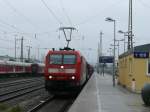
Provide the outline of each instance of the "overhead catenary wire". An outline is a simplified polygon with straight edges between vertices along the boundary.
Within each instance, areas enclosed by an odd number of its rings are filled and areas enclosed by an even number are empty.
[[[46,3],[44,0],[41,0],[41,1],[45,7],[46,7],[49,12],[55,19],[59,24],[63,24],[62,23],[52,10]]]
[[[39,35],[44,35],[50,33],[49,31],[46,32],[32,33],[25,32],[21,30],[15,26],[5,22],[2,20],[0,20],[0,24],[1,23],[10,27],[11,27],[11,28],[16,30],[16,32],[10,32],[4,31],[10,34],[14,34],[27,35],[36,35],[34,34]],[[33,26],[37,28],[29,19],[30,18],[28,18],[18,10],[7,0],[2,0],[11,10],[23,18],[29,23]],[[48,6],[44,0],[41,0],[44,5],[55,19],[56,19],[59,24],[62,25],[62,23],[52,10],[51,10],[49,6],[48,8]]]
[[[61,8],[68,21],[71,26],[73,26],[72,22],[69,16],[64,7],[63,2],[62,0],[59,0]]]
[[[107,10],[115,6],[115,5],[119,5],[120,3],[126,1],[124,0],[117,0],[119,1],[115,2],[109,6],[103,9],[98,13],[100,14],[97,14],[93,16],[92,16],[89,18],[88,18],[77,24],[76,25],[76,26],[80,26],[86,24],[91,21],[92,21],[98,17],[98,16],[102,14],[102,12]]]
[[[23,35],[30,35],[34,33],[26,33],[22,31],[22,30],[15,26],[4,21],[5,20],[0,19],[0,23],[10,28],[16,30],[13,32],[14,31],[9,32],[11,31],[1,30],[1,31],[8,34],[17,34],[20,35],[18,34]],[[0,24],[0,26],[1,26],[1,25]],[[16,32],[15,33],[15,31],[16,31]]]
[[[0,46],[0,50],[1,49],[13,50],[15,48],[11,47],[6,47]],[[20,49],[20,47],[17,47],[17,49]]]
[[[0,23],[1,23],[0,27],[3,28],[5,28],[5,30],[4,29],[0,29],[0,31],[8,34],[14,34],[27,35],[32,34],[34,33],[30,33],[24,32],[19,28],[13,25],[8,23],[1,19],[0,18]],[[14,29],[16,31],[5,31],[7,30],[8,30],[8,28]],[[6,25],[4,26],[1,25]]]
[[[8,30],[12,30],[13,29],[15,31],[19,31],[16,29],[12,28],[12,27],[7,25],[4,23],[2,22],[4,21],[0,21],[0,31],[3,32],[8,32]]]
[[[7,1],[9,0],[2,0],[9,8],[21,17],[25,20],[31,25],[35,28],[37,28],[37,25],[33,24],[29,18],[27,17],[13,6],[10,2]]]
[[[8,34],[6,30],[2,29],[0,29],[0,33],[1,32],[0,34],[4,34]]]
[[[1,25],[0,26],[1,27],[0,29],[0,33],[1,31],[3,34],[7,33],[5,34],[14,35],[14,34],[21,35],[27,35],[25,36],[29,37],[35,38],[35,35],[44,35],[49,34],[53,32],[56,32],[56,29],[48,31],[36,33],[26,32],[24,32],[17,27],[6,22],[0,19],[0,23],[3,25]],[[16,31],[8,31],[7,32],[8,28],[14,29]],[[6,26],[6,28],[5,27],[1,26],[4,25]],[[2,29],[1,28],[4,28],[6,29]]]
[[[31,38],[31,34],[32,35],[36,35],[34,34],[40,35],[44,35],[52,32],[53,31],[48,31],[36,33],[25,32],[19,28],[14,25],[8,23],[1,19],[0,18],[0,23],[8,27],[7,29],[10,28],[14,29],[16,31],[12,32],[14,31],[9,32],[11,31],[2,30],[0,30],[9,34],[16,34],[21,35],[25,35],[29,36],[29,34]],[[34,24],[23,14],[19,11],[13,6],[7,1],[9,0],[2,0],[4,3],[16,13],[21,16],[29,23],[33,26],[37,28],[38,27],[34,25],[36,24]],[[35,36],[32,36],[33,37],[35,38]],[[2,27],[1,24],[0,27]]]
[[[147,8],[150,8],[150,5],[146,4],[144,1],[140,0],[137,1],[143,6]]]
[[[6,49],[4,50],[8,49],[6,50],[12,50],[14,48],[12,48],[0,47],[0,49]]]
[[[4,39],[0,38],[1,41],[10,42],[11,44],[13,40]]]
[[[12,25],[0,19],[0,23],[8,27],[8,28],[5,28],[5,30],[4,29],[0,29],[0,32],[6,33],[6,34],[14,35],[14,34],[17,34],[17,35],[26,35],[26,36],[30,36],[31,37],[30,35],[36,34],[34,33],[23,32],[22,30],[17,27],[16,26]],[[14,29],[15,31],[7,31],[8,30],[8,28]],[[4,28],[1,24],[0,27]],[[6,29],[7,29],[7,30]],[[43,32],[42,33],[43,33]],[[45,32],[44,33],[45,33]]]
[[[10,24],[6,22],[1,19],[0,18],[0,23],[1,23],[10,27],[11,28],[16,30],[17,31],[22,31],[20,29],[15,26]]]
[[[1,27],[0,30],[1,33],[0,34],[3,35],[7,34],[7,35],[14,35],[15,34],[19,35],[19,34],[22,34],[21,32],[18,31],[19,29],[18,28],[12,28],[16,30],[16,32],[15,31],[8,31],[8,28],[10,28],[10,27],[7,27],[7,28],[4,27],[1,24],[0,27]],[[5,29],[1,29],[1,28],[5,28]],[[0,22],[1,23],[1,21]],[[17,30],[18,29],[18,30]]]

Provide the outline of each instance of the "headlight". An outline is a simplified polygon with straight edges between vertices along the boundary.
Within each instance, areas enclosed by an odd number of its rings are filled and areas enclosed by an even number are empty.
[[[49,76],[49,79],[52,79],[52,76]]]
[[[71,79],[74,80],[75,78],[75,76],[72,76]]]

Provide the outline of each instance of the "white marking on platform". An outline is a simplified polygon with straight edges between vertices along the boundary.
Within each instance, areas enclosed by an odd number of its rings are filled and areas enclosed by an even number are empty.
[[[98,110],[100,112],[102,112],[102,108],[100,98],[100,93],[99,95],[100,92],[98,88],[98,83],[96,74],[95,73],[96,86],[96,90],[97,98]]]
[[[40,101],[40,103],[44,103],[46,101]]]

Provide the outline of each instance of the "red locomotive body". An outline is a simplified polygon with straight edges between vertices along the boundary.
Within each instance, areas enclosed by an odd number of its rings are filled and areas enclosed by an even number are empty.
[[[47,90],[52,93],[57,92],[69,90],[77,90],[84,85],[84,84],[88,79],[89,78],[87,74],[87,64],[85,59],[78,51],[70,50],[62,50],[58,51],[49,51],[46,57],[45,66],[45,86],[46,90]]]

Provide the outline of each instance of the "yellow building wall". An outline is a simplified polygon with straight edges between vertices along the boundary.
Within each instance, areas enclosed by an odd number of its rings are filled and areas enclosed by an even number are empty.
[[[129,62],[130,57],[132,60],[132,56],[127,56],[125,57],[124,57],[120,59],[119,60],[119,71],[118,69],[119,73],[119,77],[118,80],[120,83],[122,85],[128,88],[129,88],[131,84],[130,83],[130,78],[131,80],[130,75],[131,75],[130,70],[131,72],[129,65],[130,67]]]
[[[150,84],[150,76],[148,76],[148,59],[135,59],[134,64],[135,62],[135,69],[134,67],[135,71],[135,72],[134,76],[136,81],[136,91],[141,91],[141,89],[144,85],[145,83],[149,82]]]
[[[118,80],[120,84],[124,86],[130,90],[132,90],[133,83],[132,83],[134,78],[135,80],[135,92],[141,92],[141,90],[144,84],[148,82],[150,83],[150,73],[149,76],[147,75],[148,71],[148,59],[138,58],[134,58],[133,55],[129,55],[119,59],[118,76],[119,74]]]
[[[125,66],[126,68],[125,63],[125,58],[123,58],[119,60],[118,72],[119,78],[118,76],[118,81],[121,85],[125,86]]]

